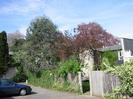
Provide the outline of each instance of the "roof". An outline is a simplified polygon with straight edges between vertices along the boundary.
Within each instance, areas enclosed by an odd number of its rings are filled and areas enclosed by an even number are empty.
[[[121,50],[122,48],[122,46],[120,45],[113,45],[115,46],[111,46],[100,48],[99,48],[96,50],[103,52],[108,51],[112,51]]]
[[[133,39],[123,38],[124,50],[133,50]]]

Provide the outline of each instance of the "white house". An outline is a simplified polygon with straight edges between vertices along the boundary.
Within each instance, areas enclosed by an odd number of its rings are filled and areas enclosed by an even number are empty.
[[[133,59],[133,39],[123,38],[121,38],[120,41],[121,42],[117,45],[105,47],[97,49],[99,52],[112,51],[117,51],[118,53],[118,60],[116,60],[118,64],[121,64],[132,59]],[[95,60],[94,53],[90,53],[90,52],[91,51],[87,50],[85,51],[79,55],[83,66],[82,71],[85,77],[89,77],[89,71],[92,71],[95,63]]]
[[[123,38],[122,39],[121,37],[120,42],[118,45],[110,46],[98,49],[99,51],[103,52],[108,51],[112,51],[110,50],[114,51],[117,51],[118,53],[118,60],[121,61],[125,62],[130,60],[133,59],[133,39]]]

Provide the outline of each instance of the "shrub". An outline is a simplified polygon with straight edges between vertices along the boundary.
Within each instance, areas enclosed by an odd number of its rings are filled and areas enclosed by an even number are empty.
[[[108,51],[103,53],[102,54],[102,60],[100,68],[101,70],[105,70],[105,69],[109,67],[107,66],[114,67],[112,66],[116,65],[116,60],[117,62],[118,58],[117,52],[113,51]]]
[[[13,81],[18,82],[25,82],[28,78],[26,72],[24,71],[24,67],[19,63],[15,63],[15,65],[17,69],[17,73],[13,78],[12,77]]]
[[[119,77],[121,85],[119,87],[119,91],[118,89],[115,93],[121,92],[119,93],[122,93],[120,94],[124,96],[128,96],[132,97],[133,95],[133,61],[129,61],[131,62],[128,62],[120,66],[116,66],[113,68],[110,67],[110,68],[106,71],[111,72]]]
[[[25,82],[27,80],[27,76],[23,73],[22,74],[18,73],[12,78],[14,80],[12,81],[19,82]]]
[[[73,57],[65,61],[59,63],[58,73],[60,77],[61,76],[65,78],[66,78],[67,74],[70,73],[75,73],[75,74],[79,72],[81,68],[80,69],[80,64],[76,58]]]

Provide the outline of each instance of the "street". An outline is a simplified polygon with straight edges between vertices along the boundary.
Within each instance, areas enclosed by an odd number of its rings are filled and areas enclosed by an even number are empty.
[[[62,92],[56,91],[51,90],[38,87],[33,87],[32,85],[32,90],[33,90],[32,94],[24,96],[18,96],[6,97],[0,98],[1,99],[101,99],[97,97],[93,97],[88,95],[81,95],[71,94],[66,92]]]

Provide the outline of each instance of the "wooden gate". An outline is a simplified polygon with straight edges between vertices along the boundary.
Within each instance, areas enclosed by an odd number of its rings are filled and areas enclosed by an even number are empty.
[[[120,83],[118,77],[108,73],[106,73],[102,71],[90,71],[90,78],[89,76],[90,82],[90,93],[91,95],[100,96],[104,96],[106,94],[111,92],[114,87],[115,89],[115,87],[120,85]]]

